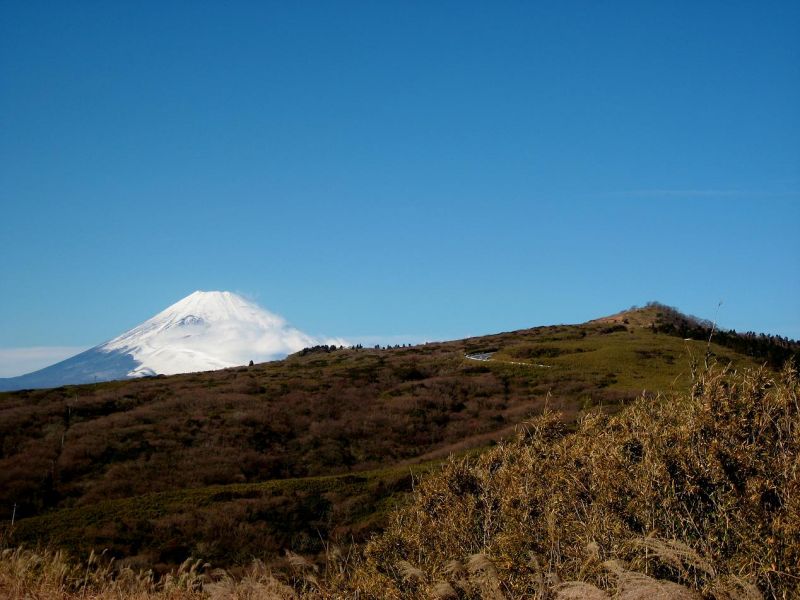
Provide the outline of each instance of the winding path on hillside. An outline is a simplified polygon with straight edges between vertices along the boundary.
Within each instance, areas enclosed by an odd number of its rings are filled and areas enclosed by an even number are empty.
[[[513,361],[504,360],[500,360],[493,358],[494,352],[483,353],[465,354],[466,359],[484,362],[495,362],[505,364],[518,365],[539,368],[552,368],[552,365],[548,365]]]

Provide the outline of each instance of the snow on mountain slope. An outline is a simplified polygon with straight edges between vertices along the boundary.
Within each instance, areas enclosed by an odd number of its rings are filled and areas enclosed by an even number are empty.
[[[217,369],[245,364],[251,360],[258,362],[282,358],[305,347],[324,343],[340,345],[347,343],[339,339],[317,339],[289,326],[284,319],[233,293],[217,291],[197,291],[120,336],[64,361],[27,375],[0,380],[0,390],[54,386],[159,374],[173,374]]]
[[[250,360],[261,361],[279,358],[308,346],[323,343],[289,325],[280,317],[267,311],[237,295],[229,292],[207,292],[197,291],[136,327],[99,347],[101,351],[122,351],[132,356],[139,366],[127,375],[171,374],[202,370],[209,370],[245,364]]]

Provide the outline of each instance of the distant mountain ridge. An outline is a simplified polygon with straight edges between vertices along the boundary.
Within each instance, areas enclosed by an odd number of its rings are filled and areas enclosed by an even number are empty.
[[[245,364],[251,360],[260,362],[282,358],[303,348],[323,343],[342,344],[343,340],[321,340],[292,327],[281,317],[236,294],[225,291],[196,291],[125,333],[75,356],[40,370],[17,377],[0,379],[0,391],[88,383],[160,374],[166,375],[219,369]]]

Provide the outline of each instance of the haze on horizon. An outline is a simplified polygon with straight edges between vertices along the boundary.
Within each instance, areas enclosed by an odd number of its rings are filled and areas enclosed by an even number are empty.
[[[0,238],[0,377],[29,371],[31,364],[109,340],[197,289],[231,290],[250,298],[306,332],[354,340],[452,339],[544,324],[581,322],[655,299],[728,327],[800,338],[800,38],[800,4],[784,1],[767,5],[706,2],[529,5],[487,3],[219,4],[162,5],[4,3],[0,8]]]

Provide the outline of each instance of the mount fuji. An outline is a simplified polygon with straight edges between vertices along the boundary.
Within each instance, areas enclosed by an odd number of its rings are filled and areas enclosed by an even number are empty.
[[[343,339],[318,339],[288,325],[285,320],[236,294],[223,291],[196,291],[125,333],[68,359],[34,372],[16,377],[0,379],[0,391],[60,386],[162,374],[166,375],[211,370],[246,364],[251,360],[260,362],[282,358],[305,347],[321,344],[347,344]]]

